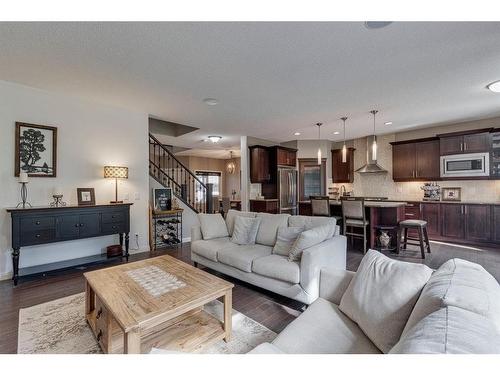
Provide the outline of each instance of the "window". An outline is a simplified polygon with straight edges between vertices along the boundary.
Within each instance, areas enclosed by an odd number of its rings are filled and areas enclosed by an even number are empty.
[[[222,174],[221,172],[203,171],[195,171],[195,174],[199,180],[201,180],[205,185],[208,183],[213,184],[213,190],[212,194],[215,196],[221,196],[221,178]],[[197,202],[201,202],[205,200],[204,192],[197,188]]]
[[[309,200],[309,196],[320,196],[325,195],[326,175],[326,160],[323,160],[321,165],[317,165],[317,159],[299,159],[299,169],[300,191],[300,200]]]

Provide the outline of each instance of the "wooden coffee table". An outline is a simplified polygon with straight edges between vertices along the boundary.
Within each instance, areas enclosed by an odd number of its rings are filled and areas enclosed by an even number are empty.
[[[181,351],[194,352],[218,340],[230,341],[231,335],[232,289],[234,285],[172,257],[166,255],[86,273],[86,318],[104,353],[146,353],[153,347]],[[224,322],[220,321],[202,309],[205,304],[223,296],[224,308]]]

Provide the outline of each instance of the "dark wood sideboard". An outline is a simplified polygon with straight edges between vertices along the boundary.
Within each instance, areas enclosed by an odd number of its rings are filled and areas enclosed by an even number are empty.
[[[110,235],[119,234],[120,245],[126,244],[124,255],[128,261],[129,251],[130,211],[131,202],[124,204],[112,204],[88,206],[69,206],[53,208],[46,207],[28,208],[11,208],[6,210],[11,214],[12,222],[12,245],[13,277],[14,285],[17,285],[20,274],[19,264],[20,252],[21,247],[46,244],[57,242]]]

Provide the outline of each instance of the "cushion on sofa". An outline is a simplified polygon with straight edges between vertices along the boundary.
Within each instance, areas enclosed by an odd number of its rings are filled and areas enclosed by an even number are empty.
[[[255,244],[257,234],[261,220],[260,218],[253,218],[249,217],[237,216],[235,219],[233,233],[231,238],[231,242],[241,245],[246,245]]]
[[[232,249],[237,249],[238,245],[231,242],[229,237],[224,237],[208,240],[199,240],[191,242],[191,248],[192,252],[215,262],[219,261],[218,260],[217,255],[218,251],[225,248]]]
[[[239,210],[229,209],[226,215],[226,226],[230,237],[231,236],[232,236],[234,228],[234,222],[236,218],[236,217],[240,216],[247,217],[255,217],[256,213],[252,212],[238,211]]]
[[[323,225],[301,232],[297,239],[294,243],[289,253],[289,261],[300,261],[303,251],[322,242],[331,237],[330,235],[331,229],[331,225]]]
[[[205,240],[230,236],[229,235],[226,224],[221,214],[205,214],[201,213],[197,215],[199,220],[202,234],[204,240]]]
[[[237,245],[237,248],[228,248],[218,251],[217,257],[219,262],[236,268],[241,270],[245,272],[252,272],[252,263],[255,259],[266,256],[271,255],[272,251],[272,247],[256,244],[253,245]]]
[[[500,333],[500,286],[493,276],[486,271],[483,267],[478,264],[459,259],[451,259],[443,264],[439,269],[434,272],[424,288],[410,316],[403,332],[403,335],[423,318],[435,311],[447,306],[456,306],[484,316],[490,318]]]
[[[369,250],[362,260],[356,273],[343,296],[340,305],[340,310],[354,321],[382,352],[387,353],[399,340],[408,319],[422,289],[432,274],[432,270],[424,265],[393,260],[373,250]]]
[[[336,227],[336,219],[332,217],[318,217],[308,216],[296,215],[294,216],[290,216],[288,222],[288,227],[302,227],[306,230],[312,229],[312,228],[325,225],[331,225],[331,231],[328,236],[328,238],[332,237],[335,233]]]
[[[491,320],[473,312],[452,306],[448,306],[440,309],[428,315],[411,327],[389,353],[394,354],[473,354],[500,353],[500,335],[496,330]]]
[[[286,353],[322,354],[329,353],[335,354],[368,353],[380,353],[376,346],[370,341],[355,323],[346,316],[339,310],[337,305],[331,303],[321,298],[319,298],[311,304],[308,309],[286,327],[277,337],[272,343]]]
[[[276,242],[277,233],[279,226],[287,226],[289,214],[277,214],[261,213],[257,213],[255,217],[261,218],[261,224],[257,234],[256,243],[263,245],[270,246],[274,246]]]
[[[290,262],[287,256],[273,255],[275,254],[253,260],[252,270],[254,273],[295,284],[300,283],[300,265],[296,262]]]
[[[278,228],[277,237],[276,242],[273,248],[273,254],[288,256],[291,250],[294,243],[300,234],[305,229],[302,227],[289,227],[283,226]]]

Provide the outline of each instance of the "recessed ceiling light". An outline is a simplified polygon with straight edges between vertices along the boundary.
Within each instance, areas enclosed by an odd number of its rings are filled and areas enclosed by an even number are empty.
[[[369,29],[378,29],[386,27],[393,23],[392,21],[366,21],[365,23],[365,27]]]
[[[210,106],[214,106],[218,104],[218,100],[214,98],[206,98],[202,100],[204,101],[203,102],[208,105]]]
[[[208,138],[212,143],[216,143],[220,141],[223,138],[220,136],[208,136]]]
[[[332,134],[337,135],[341,133],[338,131],[336,131]]]
[[[394,123],[392,121],[388,121],[388,122],[383,123],[386,125],[391,125]]]
[[[496,93],[500,93],[500,81],[495,81],[497,82],[490,83],[487,87],[489,90]]]
[[[295,132],[294,135],[297,136],[301,135],[301,133],[299,132]]]

